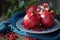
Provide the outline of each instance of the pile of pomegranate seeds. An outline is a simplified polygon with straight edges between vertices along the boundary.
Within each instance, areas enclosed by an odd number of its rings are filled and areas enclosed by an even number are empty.
[[[26,36],[24,37],[28,40],[39,40],[36,38],[32,38],[28,36]]]
[[[47,29],[44,27],[37,27],[33,29],[31,29],[29,30],[36,31],[45,31]]]
[[[10,32],[6,34],[0,34],[0,37],[2,37],[6,40],[14,40],[18,37],[17,36],[14,32]]]
[[[4,34],[0,34],[0,37],[4,37],[5,35]]]
[[[37,31],[45,31],[47,28],[44,26],[39,26],[31,29],[30,27],[28,30]],[[25,26],[23,23],[21,24],[24,26]],[[27,28],[26,27],[26,29],[27,29]]]

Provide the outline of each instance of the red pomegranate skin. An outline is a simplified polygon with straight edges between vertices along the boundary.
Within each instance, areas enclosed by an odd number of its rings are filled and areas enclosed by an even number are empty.
[[[34,5],[32,5],[28,7],[26,11],[26,13],[36,11],[36,8],[38,8]]]
[[[30,29],[32,29],[36,27],[40,24],[41,20],[40,22],[41,19],[39,14],[37,13],[29,12],[25,15],[24,20],[24,22],[23,20],[25,27],[25,28]]]
[[[46,11],[43,11],[41,15],[42,20],[42,24],[47,27],[48,27],[48,28],[53,26],[55,24],[55,20],[53,15],[50,13]]]
[[[52,13],[50,14],[54,15],[54,11],[52,10],[50,10],[49,13]]]

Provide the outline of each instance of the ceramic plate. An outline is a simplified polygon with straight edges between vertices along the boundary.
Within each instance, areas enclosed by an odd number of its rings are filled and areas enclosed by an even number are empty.
[[[50,33],[58,30],[59,28],[60,30],[60,22],[57,20],[54,21],[56,22],[55,25],[53,27],[48,29],[44,31],[36,31],[28,30],[23,27],[21,23],[23,22],[23,18],[20,18],[16,23],[17,28],[23,31],[30,33],[39,34]]]

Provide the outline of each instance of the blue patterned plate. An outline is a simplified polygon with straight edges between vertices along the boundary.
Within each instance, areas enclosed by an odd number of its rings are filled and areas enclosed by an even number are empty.
[[[45,31],[36,31],[28,30],[23,27],[21,23],[23,22],[23,17],[19,19],[16,23],[17,28],[23,31],[30,33],[39,34],[50,33],[58,30],[59,28],[60,30],[60,22],[57,20],[54,21],[56,22],[55,25],[51,28],[50,28]]]

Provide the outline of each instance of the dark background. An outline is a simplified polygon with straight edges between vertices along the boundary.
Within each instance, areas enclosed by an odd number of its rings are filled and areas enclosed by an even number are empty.
[[[27,10],[25,9],[31,5],[36,4],[38,4],[44,2],[48,3],[51,2],[52,3],[54,7],[52,8],[55,9],[59,11],[58,15],[56,12],[56,16],[57,14],[60,18],[60,0],[0,0],[0,21],[2,19],[6,19],[11,17],[13,15],[19,11],[23,10]],[[22,1],[23,1],[23,2],[22,3]],[[21,7],[21,5],[22,5],[22,6]]]

